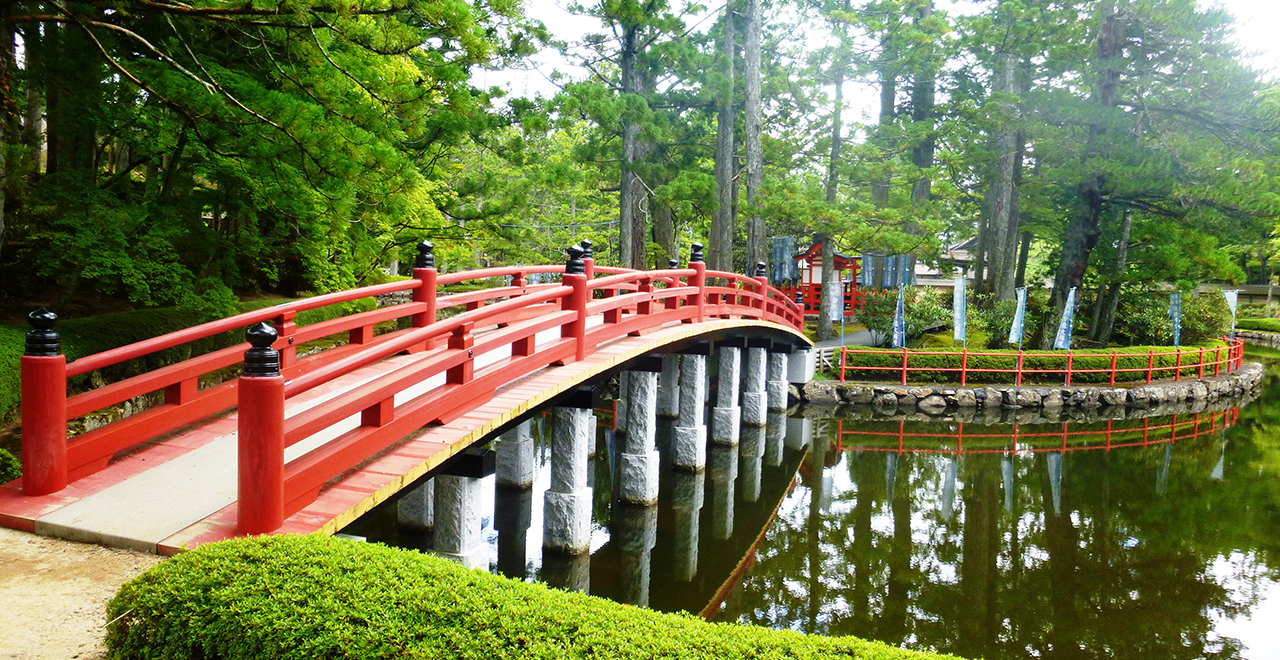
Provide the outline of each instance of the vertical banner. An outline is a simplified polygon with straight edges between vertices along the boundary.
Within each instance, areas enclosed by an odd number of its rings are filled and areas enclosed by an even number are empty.
[[[1057,332],[1053,346],[1054,349],[1065,350],[1070,348],[1073,327],[1076,296],[1076,288],[1072,287],[1069,291],[1068,297],[1065,303]]]
[[[1180,292],[1170,293],[1169,318],[1171,322],[1173,335],[1173,342],[1176,347],[1180,346],[1181,328],[1182,300],[1182,295]]]
[[[1008,338],[1008,343],[1021,345],[1023,333],[1025,314],[1027,292],[1025,287],[1016,290],[1017,307]]]
[[[772,284],[777,285],[785,281],[796,279],[798,275],[796,264],[794,259],[795,249],[795,238],[791,236],[776,237],[772,240],[771,255],[770,280]]]
[[[885,288],[892,288],[897,286],[896,278],[897,272],[897,255],[884,255],[883,279],[882,286]]]
[[[894,319],[892,329],[892,348],[904,348],[906,343],[905,330],[904,305],[904,288],[899,287]]]
[[[861,286],[870,289],[874,288],[875,254],[864,253],[862,256],[861,267]]]
[[[825,278],[822,286],[827,287],[830,314],[832,319],[841,319],[843,324],[844,309],[843,291],[842,282],[837,278]]]
[[[1234,341],[1235,337],[1237,316],[1238,290],[1222,291],[1227,302],[1232,315],[1232,324],[1230,336],[1230,340]]]
[[[953,339],[958,342],[966,342],[967,317],[966,278],[962,276],[955,278],[953,292],[953,320],[954,334]]]
[[[900,286],[910,285],[914,284],[912,278],[914,267],[914,257],[910,257],[906,255],[900,255],[898,259],[898,271],[897,284]]]
[[[910,257],[909,277],[908,284],[914,286],[918,284],[916,274],[916,257]]]

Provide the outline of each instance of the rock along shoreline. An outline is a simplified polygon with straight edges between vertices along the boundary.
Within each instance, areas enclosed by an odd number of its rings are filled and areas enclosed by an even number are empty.
[[[1214,377],[1192,378],[1145,383],[1129,387],[1087,385],[1059,386],[1036,385],[1032,386],[992,385],[965,387],[946,385],[918,386],[882,383],[842,383],[835,381],[813,380],[800,387],[792,386],[791,395],[805,404],[830,405],[867,405],[884,414],[899,410],[921,412],[931,416],[939,416],[958,409],[1039,409],[1046,410],[1081,409],[1088,410],[1106,407],[1122,407],[1142,410],[1155,409],[1182,402],[1207,402],[1256,396],[1260,391],[1264,369],[1260,363],[1246,363],[1236,371]]]

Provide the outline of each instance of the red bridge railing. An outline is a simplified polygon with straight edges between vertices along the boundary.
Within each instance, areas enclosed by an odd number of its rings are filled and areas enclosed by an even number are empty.
[[[1133,380],[1127,374],[1142,374],[1148,384],[1154,379],[1169,378],[1178,381],[1185,374],[1203,378],[1209,370],[1214,377],[1224,370],[1229,372],[1239,368],[1243,363],[1244,343],[1243,339],[1234,339],[1221,346],[1188,348],[1177,347],[1172,350],[1149,349],[1147,353],[1092,351],[1080,353],[1073,350],[1051,352],[999,351],[960,351],[899,349],[883,350],[842,347],[840,355],[840,382],[845,382],[848,372],[877,372],[898,373],[901,385],[907,384],[911,373],[948,373],[959,379],[960,386],[967,385],[971,377],[1001,374],[1021,387],[1025,375],[1043,376],[1047,375],[1060,376],[1066,386],[1070,386],[1075,377],[1102,374],[1110,385],[1116,385],[1118,375],[1122,382]],[[869,365],[851,364],[848,356],[876,356],[891,360],[893,364]],[[970,361],[981,360],[989,364],[992,358],[1003,358],[1013,363],[1012,367],[979,366]],[[1076,359],[1107,365],[1093,368],[1077,366]],[[1057,362],[1062,366],[1028,366],[1028,359],[1042,365],[1047,361]],[[937,358],[950,358],[951,363],[959,362],[958,366],[940,366]],[[1169,357],[1173,357],[1173,364],[1164,364]],[[1137,362],[1138,366],[1125,366]]]
[[[308,298],[211,322],[67,363],[52,329],[57,317],[43,309],[32,314],[26,354],[22,359],[23,489],[27,495],[46,495],[105,467],[115,453],[233,406],[239,406],[239,528],[248,533],[267,532],[314,499],[325,483],[425,424],[449,421],[491,398],[498,386],[542,368],[586,359],[600,343],[628,335],[638,336],[675,322],[692,323],[721,318],[761,319],[803,332],[803,311],[768,283],[760,269],[757,278],[706,270],[698,243],[687,268],[640,271],[595,266],[589,252],[575,246],[566,265],[492,268],[440,275],[434,267],[431,243],[422,242],[411,280]],[[67,378],[247,326],[246,342],[67,398]],[[431,353],[313,408],[284,419],[284,401],[394,354]],[[161,389],[165,394],[161,405],[67,440],[67,420]],[[399,291],[411,291],[413,301],[300,327],[294,321],[301,311]],[[509,286],[438,296],[438,286],[508,276]],[[345,332],[348,344],[298,358],[299,344]],[[199,376],[244,362],[242,377],[200,390]],[[336,436],[286,463],[283,450],[326,430]],[[395,396],[439,374],[445,382],[395,407]],[[410,328],[375,336],[375,324],[408,318]],[[532,273],[561,274],[560,283],[528,284]],[[511,353],[482,364],[476,358],[509,346]],[[559,328],[557,339],[537,343],[537,334]],[[334,426],[359,413],[359,423],[353,430]],[[455,308],[458,314],[441,320],[439,311]],[[725,283],[708,286],[707,276],[723,279]]]

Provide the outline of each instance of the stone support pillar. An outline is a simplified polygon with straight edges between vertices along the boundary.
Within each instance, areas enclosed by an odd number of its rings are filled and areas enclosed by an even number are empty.
[[[697,574],[700,518],[704,502],[705,490],[704,473],[676,473],[672,478],[672,505],[674,516],[674,569],[677,580],[690,583]]]
[[[551,484],[544,501],[544,549],[565,554],[580,554],[589,551],[592,491],[588,483],[588,445],[594,430],[590,426],[591,414],[588,408],[556,407],[552,413],[551,450]]]
[[[400,498],[397,504],[397,516],[398,522],[401,526],[413,529],[422,530],[431,529],[434,525],[434,479],[429,479],[422,484],[410,490]]]
[[[794,351],[788,355],[787,377],[790,383],[801,386],[813,379],[816,368],[816,354],[812,348]]]
[[[481,527],[479,479],[449,475],[435,476],[435,520],[434,549],[436,553],[471,568],[488,568],[488,549],[481,541]]]
[[[590,584],[590,554],[585,552],[577,555],[554,554],[556,553],[544,554],[540,578],[544,582],[550,586],[568,591],[588,593]]]
[[[712,411],[711,430],[711,440],[715,443],[734,445],[738,444],[741,412],[738,402],[741,373],[741,349],[736,347],[719,347],[718,357],[716,403]]]
[[[764,461],[767,466],[776,467],[781,465],[783,457],[787,423],[787,419],[784,413],[770,410],[765,431],[765,438]]]
[[[812,429],[812,420],[804,417],[799,417],[795,418],[787,418],[786,422],[785,441],[785,445],[788,449],[799,450],[811,444],[813,432]]]
[[[662,361],[662,370],[659,379],[657,402],[658,408],[657,415],[664,418],[678,418],[680,407],[680,354],[671,353],[663,356]]]
[[[657,507],[624,504],[615,507],[613,514],[618,547],[622,554],[622,571],[623,593],[622,602],[641,607],[647,607],[649,603],[651,572],[651,552],[656,543],[657,515]]]
[[[513,429],[501,435],[494,444],[496,469],[496,483],[499,488],[528,489],[532,487],[536,470],[535,446],[532,436],[532,421],[526,420]]]
[[[647,506],[657,503],[660,457],[655,444],[657,420],[656,414],[658,382],[658,373],[634,371],[627,377],[628,389],[625,395],[628,402],[627,408],[625,445],[619,457],[619,498],[626,502]]]
[[[707,356],[698,354],[686,354],[681,356],[680,370],[679,413],[672,443],[672,466],[677,469],[699,471],[705,468],[706,458],[707,430],[704,417],[706,393]]]
[[[523,580],[526,576],[528,531],[531,521],[533,494],[532,489],[508,489],[498,488],[495,495],[494,526],[498,533],[497,554],[497,564],[499,572],[512,579]]]
[[[757,502],[761,495],[763,457],[765,448],[765,426],[743,426],[739,449],[739,456],[744,500],[748,502]]]
[[[766,373],[766,390],[768,402],[767,406],[770,411],[776,411],[785,410],[788,405],[789,384],[787,378],[788,353],[769,352]]]
[[[749,426],[763,427],[767,420],[767,414],[768,404],[765,391],[768,356],[768,349],[760,347],[748,347],[746,351],[745,367],[742,374],[741,387],[742,424]]]

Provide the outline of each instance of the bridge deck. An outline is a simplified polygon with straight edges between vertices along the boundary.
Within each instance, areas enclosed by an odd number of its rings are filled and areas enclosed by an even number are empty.
[[[236,536],[236,480],[237,420],[235,413],[217,415],[145,444],[98,473],[78,481],[52,496],[26,496],[20,490],[21,480],[0,487],[0,525],[48,535],[170,555],[205,543]],[[290,517],[276,533],[333,533],[512,419],[543,404],[567,390],[629,360],[673,342],[725,329],[749,326],[782,327],[771,323],[744,319],[668,325],[640,337],[624,337],[599,346],[586,360],[540,370],[498,388],[493,399],[446,425],[426,427],[327,485],[315,501]],[[286,415],[292,416],[330,400],[389,371],[432,355],[430,351],[413,355],[400,355],[366,367],[287,401]],[[357,425],[359,414],[342,424],[289,448],[286,459],[295,457]],[[444,382],[440,375],[396,396],[397,406]],[[505,357],[500,353],[487,359],[494,361]]]

